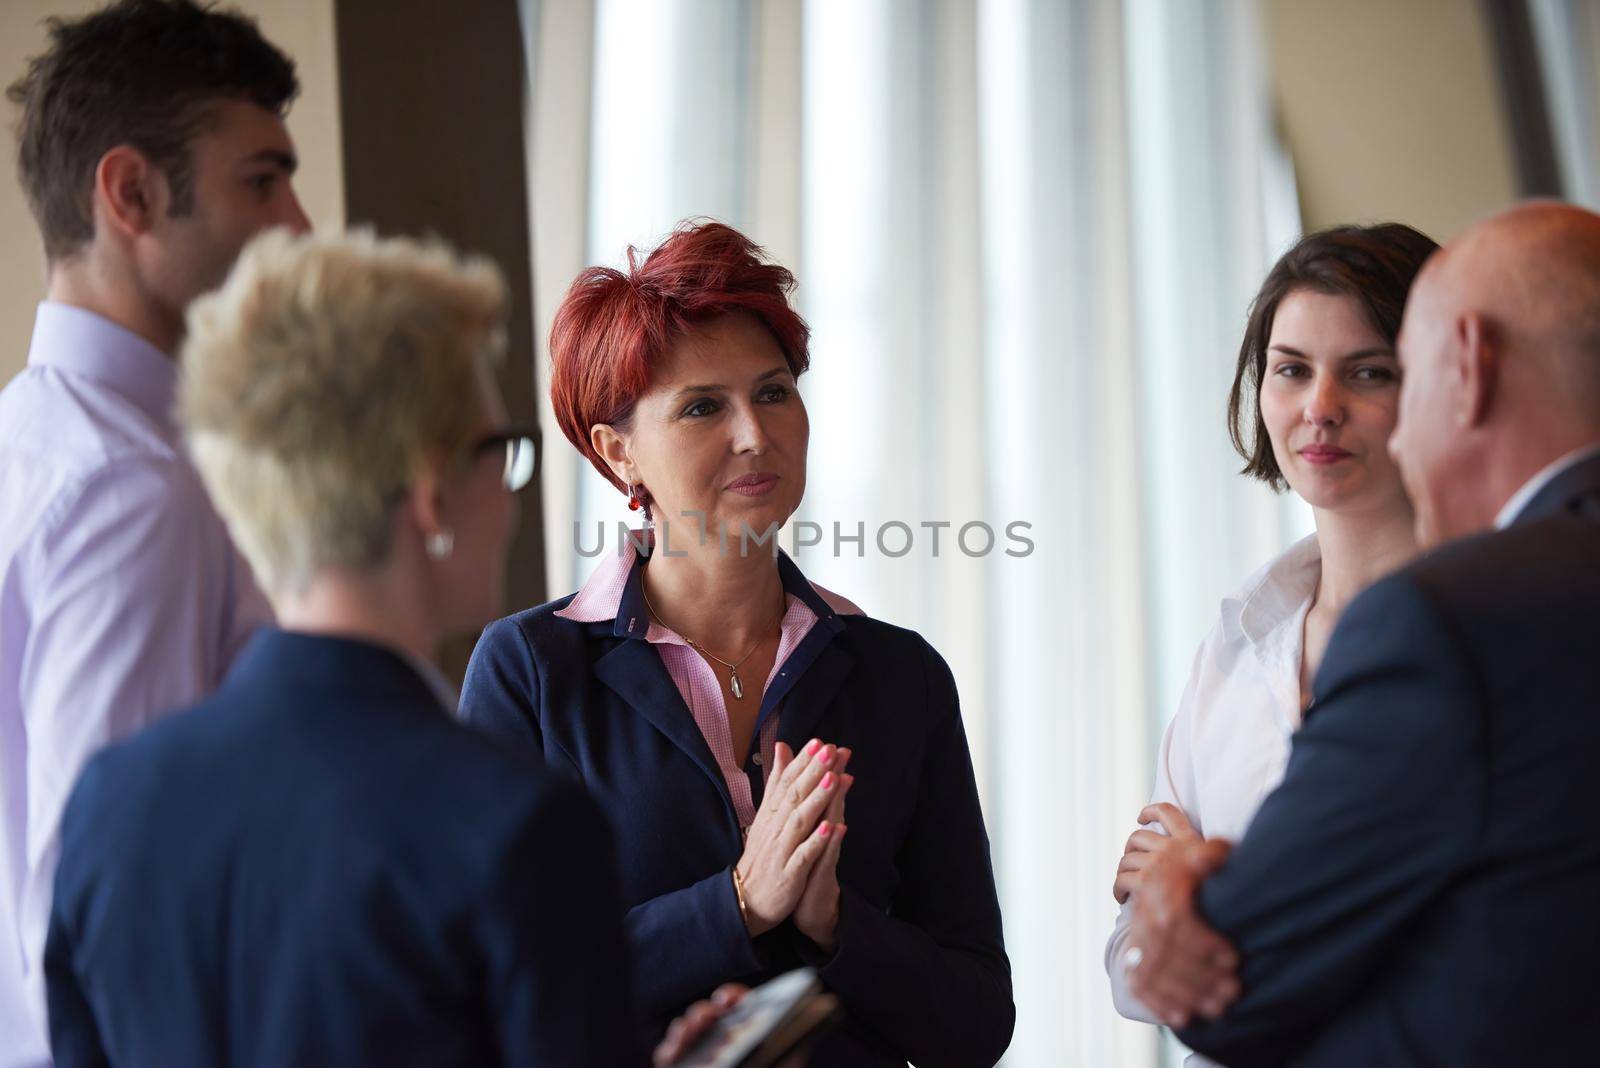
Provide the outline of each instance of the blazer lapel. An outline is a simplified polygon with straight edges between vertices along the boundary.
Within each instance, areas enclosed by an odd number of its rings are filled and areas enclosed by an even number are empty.
[[[856,666],[858,657],[836,638],[827,642],[818,652],[815,659],[788,692],[778,730],[779,738],[794,750],[809,740],[816,725],[847,678]]]
[[[732,800],[721,772],[699,728],[655,650],[645,640],[625,639],[595,661],[595,675],[694,761],[714,784],[732,810]]]

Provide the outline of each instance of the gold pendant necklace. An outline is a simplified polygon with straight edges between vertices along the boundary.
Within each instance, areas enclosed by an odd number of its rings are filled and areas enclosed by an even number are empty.
[[[742,699],[744,692],[742,682],[738,673],[738,669],[756,650],[765,639],[760,639],[752,649],[737,662],[730,663],[712,654],[696,641],[685,637],[685,641],[694,649],[715,662],[729,669],[730,673],[730,688],[734,699]]]
[[[682,635],[686,643],[692,648],[709,659],[727,668],[730,672],[730,689],[734,699],[742,699],[744,692],[743,684],[737,669],[753,655],[766,639],[760,638],[745,655],[735,662],[729,662],[718,657],[692,638]],[[666,625],[645,594],[641,576],[641,593],[650,614],[659,624]],[[786,611],[786,603],[776,618],[780,622]]]

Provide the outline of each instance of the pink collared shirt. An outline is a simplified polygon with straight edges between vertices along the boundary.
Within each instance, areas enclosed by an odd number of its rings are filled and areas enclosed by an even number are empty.
[[[734,749],[722,687],[717,671],[677,633],[651,619],[644,640],[654,646],[715,759],[729,791],[741,828],[748,828],[756,815],[751,784]],[[604,558],[570,603],[554,615],[567,620],[589,623],[615,620],[626,586],[638,556],[634,538],[626,538],[621,552]],[[744,699],[759,702],[774,678],[817,621],[817,616],[802,600],[786,593],[787,608],[781,623],[779,643],[773,666],[759,694],[747,693]],[[761,725],[755,762],[762,770],[763,780],[772,763],[782,704]],[[861,608],[812,582],[812,588],[839,615],[863,615]]]

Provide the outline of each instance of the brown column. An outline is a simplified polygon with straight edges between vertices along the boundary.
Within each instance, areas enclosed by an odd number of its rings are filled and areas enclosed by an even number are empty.
[[[1481,0],[1498,70],[1501,95],[1517,169],[1520,196],[1566,196],[1557,159],[1554,136],[1528,0]]]
[[[370,224],[383,234],[440,235],[458,248],[491,256],[505,273],[513,298],[507,360],[500,379],[513,422],[535,427],[537,418],[534,383],[528,196],[524,141],[525,66],[516,0],[335,0],[346,217],[350,225]],[[538,477],[520,496],[521,516],[507,571],[506,605],[513,611],[546,599]],[[459,681],[472,645],[459,643],[445,651],[446,669]]]

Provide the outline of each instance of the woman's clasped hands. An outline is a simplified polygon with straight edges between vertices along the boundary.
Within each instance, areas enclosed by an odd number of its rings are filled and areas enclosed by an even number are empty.
[[[746,927],[753,938],[792,918],[799,931],[826,953],[835,951],[840,898],[836,870],[845,831],[845,798],[855,778],[846,772],[852,751],[813,739],[797,753],[781,742],[775,746],[773,765],[762,803],[751,826],[745,847],[736,868],[744,893]]]

